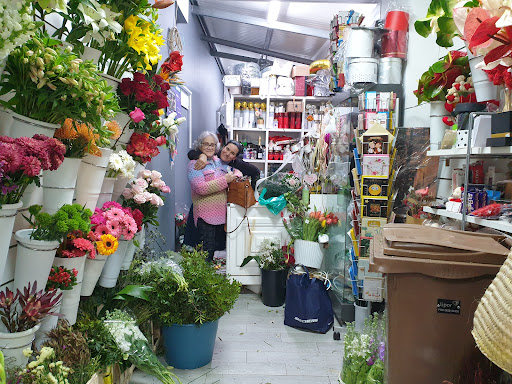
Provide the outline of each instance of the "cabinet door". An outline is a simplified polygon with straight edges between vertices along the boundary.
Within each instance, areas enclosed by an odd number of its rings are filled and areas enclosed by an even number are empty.
[[[276,216],[269,212],[266,207],[257,204],[247,210],[247,217],[240,226],[246,209],[233,204],[228,204],[227,239],[227,272],[235,277],[238,276],[257,276],[257,284],[259,284],[259,278],[260,272],[256,262],[252,261],[241,269],[240,266],[245,257],[251,255],[257,255],[258,249],[262,241],[266,238],[270,238],[275,239],[283,245],[289,242],[290,238],[283,225],[280,215]],[[250,284],[241,279],[236,278],[244,284]],[[236,230],[232,233],[228,233],[234,230]]]

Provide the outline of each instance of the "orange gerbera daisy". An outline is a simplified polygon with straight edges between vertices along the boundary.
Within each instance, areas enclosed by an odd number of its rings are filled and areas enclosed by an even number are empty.
[[[100,237],[100,241],[96,242],[98,253],[102,255],[110,255],[114,253],[117,249],[118,247],[118,242],[117,238],[109,234],[105,234]]]
[[[118,122],[114,120],[107,122],[105,125],[109,132],[110,131],[112,133],[110,137],[111,139],[115,140],[119,138],[122,132],[122,130]]]

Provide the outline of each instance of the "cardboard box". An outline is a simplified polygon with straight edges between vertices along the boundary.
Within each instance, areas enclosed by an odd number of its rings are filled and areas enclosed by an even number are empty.
[[[291,62],[278,60],[279,59],[275,59],[271,68],[268,73],[270,75],[283,76],[290,77],[293,65]]]
[[[305,76],[296,76],[295,78],[294,76],[295,88],[295,96],[306,96],[306,87]]]
[[[225,75],[223,78],[223,82],[225,87],[237,87],[241,86],[241,76],[239,75]]]
[[[308,76],[310,75],[310,71],[309,66],[305,65],[297,65],[292,67],[291,76],[292,78],[299,77]]]

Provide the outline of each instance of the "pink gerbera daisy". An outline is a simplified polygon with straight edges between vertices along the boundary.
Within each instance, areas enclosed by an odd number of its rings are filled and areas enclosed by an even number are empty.
[[[76,238],[72,240],[72,242],[73,246],[83,251],[89,252],[94,249],[93,245],[92,244],[89,240],[82,238]]]
[[[118,220],[122,219],[123,218],[125,214],[123,210],[118,208],[112,207],[112,208],[108,210],[105,214],[107,221]]]
[[[95,227],[94,232],[94,236],[98,239],[103,235],[110,234],[109,229],[106,224],[102,224],[104,225],[99,225]]]
[[[118,203],[114,201],[108,201],[104,203],[102,207],[102,210],[106,211],[110,209],[112,207],[118,208],[122,208],[121,204]]]
[[[108,229],[108,233],[115,237],[119,238],[122,230],[121,226],[119,221],[115,220],[108,220],[106,225]]]

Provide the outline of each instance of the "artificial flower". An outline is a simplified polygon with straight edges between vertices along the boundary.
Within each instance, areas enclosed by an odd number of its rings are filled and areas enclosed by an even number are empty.
[[[117,238],[109,234],[105,234],[101,236],[100,241],[96,242],[98,253],[102,255],[110,255],[114,253],[117,249],[118,247],[118,242]]]

